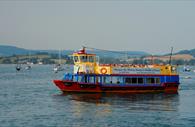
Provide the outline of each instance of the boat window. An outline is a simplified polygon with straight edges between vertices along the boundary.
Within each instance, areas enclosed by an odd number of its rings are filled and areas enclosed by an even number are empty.
[[[146,78],[146,83],[149,84],[154,84],[155,82],[155,78]]]
[[[101,77],[97,76],[96,76],[95,80],[96,78],[96,83],[100,83],[100,78]]]
[[[123,78],[122,77],[118,77],[117,80],[118,85],[119,83],[123,83]]]
[[[113,84],[116,84],[117,82],[117,77],[113,77],[115,76],[111,77],[112,79],[111,80]]]
[[[112,83],[112,80],[110,76],[103,76],[102,79],[103,79],[103,83],[108,84]]]
[[[88,79],[89,84],[90,83],[94,83],[95,79],[95,77],[93,76],[89,76]]]
[[[86,56],[80,56],[81,62],[87,62],[88,57]]]
[[[155,78],[155,80],[156,84],[160,84],[160,78]]]
[[[77,76],[75,75],[74,74],[72,80],[76,82],[77,80]]]
[[[87,83],[88,81],[88,76],[86,74],[83,78],[84,82]]]
[[[138,78],[138,84],[143,84],[144,82],[143,78]]]
[[[125,79],[125,83],[128,84],[143,84],[144,82],[144,78],[139,77],[135,77],[129,78],[130,77],[126,78]]]
[[[81,75],[79,76],[78,77],[78,82],[83,82],[87,83],[88,81],[88,76],[86,74],[85,76]]]
[[[82,82],[82,76],[78,76],[78,82]]]
[[[132,84],[132,78],[125,78],[125,83],[128,84]]]
[[[132,78],[132,84],[137,84],[137,78]]]
[[[102,83],[106,83],[106,77],[102,77]]]
[[[118,84],[122,83],[122,78],[118,76],[112,76],[111,78],[111,82],[114,84]]]
[[[87,57],[89,58],[89,62],[94,62],[94,57],[92,56]]]
[[[78,56],[74,56],[74,62],[79,62],[79,60]]]

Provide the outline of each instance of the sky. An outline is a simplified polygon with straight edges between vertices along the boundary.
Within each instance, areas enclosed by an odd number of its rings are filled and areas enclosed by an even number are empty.
[[[186,49],[191,49],[195,48],[195,1],[191,0],[98,0],[23,0],[0,0],[0,45],[12,45],[29,49],[72,49],[74,50],[79,49],[84,46],[102,49],[121,51],[125,50],[134,51],[143,51],[154,54],[170,53],[171,47],[174,47],[174,52]]]

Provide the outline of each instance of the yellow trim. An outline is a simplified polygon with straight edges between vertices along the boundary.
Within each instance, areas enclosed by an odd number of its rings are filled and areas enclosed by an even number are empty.
[[[95,54],[89,54],[85,53],[81,54],[77,53],[73,53],[72,55],[74,60],[74,65],[75,65],[74,69],[74,73],[77,73],[78,71],[82,73],[87,73],[104,74],[100,71],[104,68],[108,71],[105,74],[113,74],[113,69],[114,67],[125,68],[145,68],[158,69],[160,70],[159,74],[170,75],[177,75],[177,66],[167,65],[119,65],[115,64],[109,65],[100,65],[97,63],[96,56]],[[81,57],[85,57],[86,55],[86,61],[81,61]],[[89,57],[91,57],[93,58],[91,62],[89,61]],[[78,61],[75,61],[75,57],[77,57]]]

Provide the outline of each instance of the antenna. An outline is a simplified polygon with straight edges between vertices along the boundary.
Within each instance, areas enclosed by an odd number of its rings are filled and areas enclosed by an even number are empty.
[[[154,57],[155,56],[151,55],[151,64],[154,64]]]
[[[58,53],[59,60],[59,64],[61,64],[61,49],[59,49],[59,55]]]
[[[82,47],[93,50],[97,50],[105,52],[110,52],[119,54],[128,55],[128,52],[114,51],[103,49],[95,48],[84,46],[82,46]]]
[[[169,65],[171,65],[172,59],[172,57],[173,47],[171,47],[171,52],[169,61]]]

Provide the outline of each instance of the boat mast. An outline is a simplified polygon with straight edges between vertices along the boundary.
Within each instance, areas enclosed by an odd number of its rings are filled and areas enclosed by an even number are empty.
[[[173,47],[171,47],[171,52],[169,61],[169,65],[173,64],[172,63],[172,57]]]
[[[28,62],[26,62],[30,64],[31,63],[30,58],[30,56],[31,54],[29,50],[28,57]]]
[[[59,66],[61,63],[61,50],[59,48]]]

